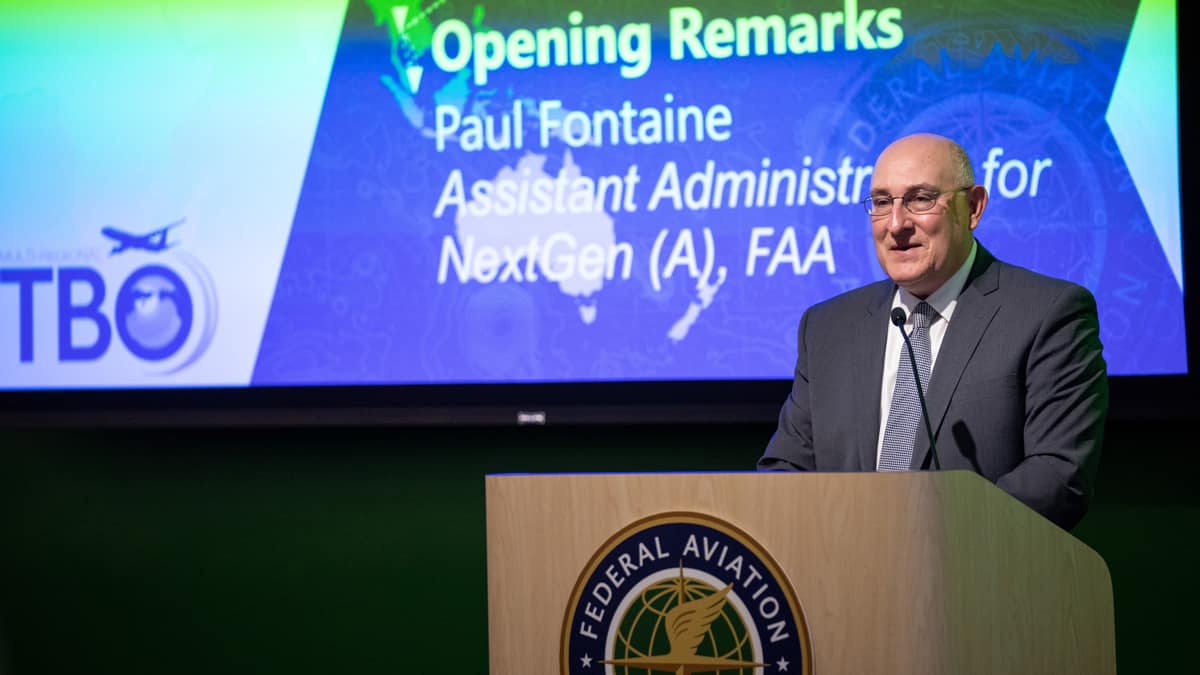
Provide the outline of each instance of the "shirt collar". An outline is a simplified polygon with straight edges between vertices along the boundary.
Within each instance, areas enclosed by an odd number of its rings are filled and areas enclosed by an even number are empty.
[[[970,271],[973,266],[977,253],[978,245],[973,239],[969,254],[958,270],[940,287],[923,300],[933,307],[942,318],[949,322],[951,318],[957,302],[957,298],[965,287]],[[907,315],[911,316],[916,307],[922,300],[903,288],[899,288],[893,299],[892,307],[904,307]]]

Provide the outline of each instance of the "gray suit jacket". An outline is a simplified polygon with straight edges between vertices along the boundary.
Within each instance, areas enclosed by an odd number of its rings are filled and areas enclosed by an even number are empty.
[[[981,246],[946,333],[925,395],[942,469],[973,469],[1063,528],[1071,528],[1086,512],[1102,442],[1108,399],[1106,367],[1102,354],[1095,301],[1086,288],[1001,262]],[[809,308],[801,319],[793,390],[781,409],[778,427],[759,463],[760,468],[829,471],[871,471],[875,469],[883,361],[889,315],[895,284],[888,279],[841,295]],[[922,424],[916,442],[911,469],[928,468],[931,460],[929,438]]]

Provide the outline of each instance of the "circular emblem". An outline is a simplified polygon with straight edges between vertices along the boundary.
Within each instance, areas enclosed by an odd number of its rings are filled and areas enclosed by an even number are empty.
[[[657,515],[633,523],[614,535],[595,553],[577,580],[565,612],[561,643],[561,674],[566,675],[649,675],[655,672],[686,673],[811,673],[811,646],[807,625],[793,589],[775,561],[755,541],[735,526],[705,514],[676,512]]]
[[[189,291],[180,276],[165,266],[154,264],[140,267],[122,285],[117,296],[115,323],[125,345],[138,357],[148,360],[162,360],[176,353],[187,339],[192,326],[193,304]]]

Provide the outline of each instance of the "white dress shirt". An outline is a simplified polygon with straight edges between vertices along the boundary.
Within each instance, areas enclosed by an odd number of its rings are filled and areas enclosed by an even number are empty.
[[[962,265],[941,287],[924,299],[937,313],[929,327],[931,354],[931,378],[935,367],[941,344],[957,303],[957,299],[964,287],[977,253],[977,243],[973,242],[969,255]],[[882,374],[880,405],[880,423],[877,442],[876,467],[878,467],[901,357],[904,346],[904,339],[889,321]],[[905,331],[911,332],[913,325],[913,311],[922,300],[899,286],[893,296],[891,308],[902,307],[907,315]],[[906,355],[903,363],[910,368]],[[927,389],[929,383],[923,383]]]

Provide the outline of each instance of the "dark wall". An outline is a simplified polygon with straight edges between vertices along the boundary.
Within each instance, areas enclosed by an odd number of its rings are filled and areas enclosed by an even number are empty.
[[[490,472],[748,470],[771,432],[771,425],[736,426],[591,428],[50,431],[1,431],[0,482],[0,673],[115,673],[484,673],[487,668],[483,475]],[[1195,460],[1182,422],[1112,422],[1095,504],[1075,533],[1103,555],[1113,574],[1121,673],[1178,671],[1195,662],[1189,654],[1199,595],[1193,574],[1199,567],[1200,492],[1194,486]]]

